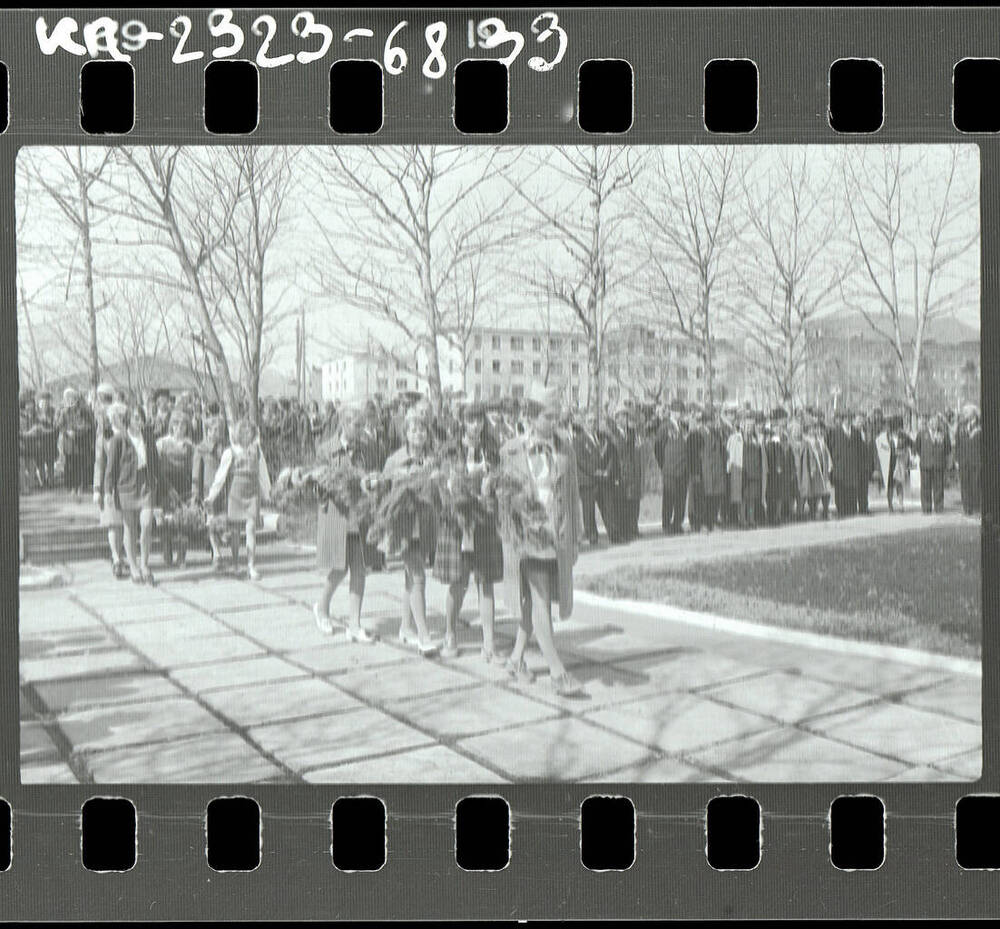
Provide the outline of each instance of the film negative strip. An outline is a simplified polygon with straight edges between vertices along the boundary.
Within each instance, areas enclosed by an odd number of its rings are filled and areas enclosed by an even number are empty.
[[[998,860],[997,619],[996,218],[1000,209],[1000,15],[994,10],[236,9],[7,11],[0,37],[0,216],[4,523],[0,916],[12,919],[478,918],[988,916]]]

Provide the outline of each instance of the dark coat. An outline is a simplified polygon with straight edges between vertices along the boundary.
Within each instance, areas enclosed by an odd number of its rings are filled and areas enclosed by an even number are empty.
[[[795,488],[795,463],[787,443],[777,438],[772,437],[765,442],[764,448],[767,459],[768,477],[768,497],[775,501],[790,499],[794,496]]]
[[[982,465],[981,452],[981,444],[982,430],[978,427],[971,433],[963,428],[956,437],[955,450],[955,459],[961,474],[970,474],[979,473]]]
[[[204,500],[211,487],[220,463],[222,454],[226,446],[221,440],[215,445],[210,444],[206,439],[194,446],[192,458],[191,489],[191,500],[197,504]],[[227,496],[224,489],[213,502],[211,510],[214,516],[227,512]]]
[[[704,433],[700,465],[703,493],[707,496],[723,496],[726,492],[726,455],[725,440],[721,432],[714,428],[708,428]]]
[[[858,476],[859,470],[854,441],[854,430],[849,434],[844,432],[842,426],[836,426],[827,433],[827,444],[830,452],[832,464],[831,475],[833,483],[849,487],[857,487]]]
[[[574,426],[573,445],[577,463],[578,483],[581,489],[590,490],[618,480],[618,461],[616,449],[608,434],[602,430],[597,430],[593,441],[585,429]]]
[[[918,433],[914,446],[914,450],[919,457],[919,466],[921,471],[930,470],[943,470],[947,467],[948,457],[951,452],[951,442],[947,431],[943,431],[936,440],[927,428]]]
[[[117,434],[112,437],[108,446],[104,493],[113,501],[116,508],[123,510],[139,510],[159,505],[158,485],[159,466],[154,428],[146,425],[141,431],[146,449],[146,467],[139,469],[137,455],[131,440],[126,433]]]
[[[668,419],[663,423],[658,431],[654,447],[657,462],[665,479],[686,479],[688,472],[688,462],[686,433],[682,427]]]
[[[870,430],[860,431],[852,428],[851,439],[851,444],[853,463],[856,473],[855,487],[863,487],[869,483],[876,465],[877,456],[874,439]]]
[[[636,499],[642,496],[643,476],[642,450],[638,434],[632,429],[619,430],[616,426],[611,432],[618,461],[619,482],[622,495],[627,499]]]

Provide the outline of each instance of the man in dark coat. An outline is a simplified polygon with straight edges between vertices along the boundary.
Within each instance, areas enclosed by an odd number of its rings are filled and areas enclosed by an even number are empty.
[[[588,411],[583,422],[574,425],[573,444],[576,456],[579,493],[583,511],[584,533],[591,545],[596,545],[598,541],[595,506],[599,510],[610,541],[615,543],[619,538],[618,515],[612,506],[615,482],[617,478],[617,456],[610,436],[600,428],[598,414],[594,411]]]
[[[703,526],[705,515],[705,499],[702,469],[702,460],[705,444],[705,434],[701,412],[692,408],[688,420],[688,430],[686,439],[687,453],[687,466],[689,483],[688,496],[688,519],[691,532],[699,532]]]
[[[929,423],[918,433],[914,448],[919,458],[921,506],[925,514],[943,511],[944,487],[944,475],[951,450],[950,438],[943,417],[938,415],[930,418]]]
[[[856,489],[858,514],[869,515],[868,493],[873,471],[875,467],[876,453],[874,438],[874,434],[869,427],[863,415],[858,414],[854,418],[851,439],[854,463],[856,470]]]
[[[792,490],[795,480],[794,467],[789,467],[789,452],[785,426],[787,419],[787,412],[781,408],[772,410],[768,428],[765,429],[765,441],[764,448],[767,461],[768,480],[766,494],[767,522],[772,525],[778,525],[788,520],[791,514]]]
[[[828,431],[827,441],[832,463],[832,480],[838,518],[843,518],[857,513],[857,486],[858,466],[849,415],[839,410],[835,415],[833,427]]]
[[[981,443],[982,431],[980,426],[978,409],[970,405],[963,412],[963,418],[956,433],[955,452],[955,460],[958,467],[963,512],[967,515],[974,515],[980,511],[981,501]]]
[[[683,530],[688,480],[688,466],[686,432],[679,418],[685,408],[681,401],[675,400],[670,403],[668,416],[659,428],[654,447],[654,452],[662,477],[661,521],[664,532],[669,535],[680,534]]]
[[[728,437],[714,415],[714,411],[709,407],[701,417],[701,426],[704,437],[700,465],[704,506],[701,522],[711,533],[719,520],[721,506],[726,497],[727,482],[726,467],[726,441]]]
[[[621,534],[624,540],[629,541],[639,537],[638,524],[640,501],[642,495],[643,479],[642,449],[631,411],[622,403],[616,409],[611,432],[618,457],[619,474],[618,495],[618,504],[621,514]]]

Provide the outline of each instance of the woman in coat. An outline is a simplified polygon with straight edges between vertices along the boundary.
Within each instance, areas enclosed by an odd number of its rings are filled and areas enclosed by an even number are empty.
[[[433,558],[436,546],[436,515],[429,506],[421,505],[415,524],[412,537],[404,543],[400,552],[403,561],[405,590],[403,615],[399,633],[400,642],[416,647],[424,657],[438,653],[439,646],[431,640],[426,620],[426,566]],[[428,469],[433,464],[433,455],[430,443],[430,424],[429,411],[423,403],[410,408],[406,415],[404,444],[386,459],[378,485],[380,492],[390,491],[394,481]],[[383,542],[380,547],[386,556],[394,554]]]
[[[960,428],[956,430],[955,449],[955,460],[958,466],[962,506],[965,515],[974,515],[980,511],[981,491],[981,470],[982,466],[981,451],[982,432],[979,419],[979,410],[974,406],[970,405],[963,410],[963,421]]]
[[[829,504],[831,489],[830,475],[832,468],[832,459],[826,441],[823,426],[815,420],[809,427],[804,444],[804,452],[797,464],[797,483],[801,493],[806,499],[808,504],[810,519],[815,518],[819,504],[822,503],[824,521],[829,518]]]
[[[92,414],[80,395],[72,387],[64,390],[63,405],[58,418],[58,442],[64,462],[64,474],[65,486],[75,496],[85,492],[93,466],[92,456],[95,445],[95,428]]]
[[[160,503],[166,511],[178,509],[188,502],[191,492],[193,450],[190,419],[182,409],[177,408],[171,414],[168,424],[168,432],[156,440],[157,456],[160,468]],[[165,524],[162,528],[162,539],[164,564],[170,566],[174,561],[175,542],[178,567],[184,567],[187,553],[187,537],[184,532],[175,532],[171,526]]]
[[[443,657],[457,656],[455,629],[471,576],[475,578],[479,599],[479,612],[483,636],[482,657],[488,664],[496,660],[494,649],[495,583],[503,579],[503,558],[500,538],[497,533],[495,512],[496,502],[491,492],[493,478],[499,465],[499,447],[486,423],[485,410],[480,402],[466,404],[461,415],[462,433],[458,440],[447,445],[441,452],[442,465],[457,470],[459,480],[469,482],[469,491],[478,498],[483,509],[482,519],[471,531],[465,530],[453,519],[440,518],[438,526],[433,576],[449,586],[445,607],[446,629],[442,652]]]
[[[618,455],[621,524],[620,528],[621,536],[624,541],[631,541],[639,537],[638,523],[640,502],[643,486],[643,455],[639,434],[633,426],[629,409],[624,404],[620,404],[615,411],[612,434]]]
[[[103,384],[98,387],[94,453],[93,480],[93,500],[99,511],[99,520],[100,526],[107,529],[109,546],[111,554],[113,575],[116,579],[123,580],[129,577],[129,569],[124,557],[123,544],[123,520],[121,511],[116,507],[113,498],[105,493],[106,476],[109,447],[114,434],[109,415],[109,411],[113,404],[113,392],[110,386]]]
[[[890,453],[887,468],[887,498],[888,508],[890,512],[894,510],[894,497],[898,499],[900,511],[904,510],[905,504],[904,500],[906,490],[910,487],[909,473],[910,467],[911,441],[904,428],[901,416],[892,422],[889,427]]]
[[[125,406],[115,404],[108,412],[114,436],[109,443],[104,494],[112,499],[116,508],[122,512],[125,551],[133,583],[154,585],[155,581],[149,567],[153,525],[153,511],[157,497],[157,481],[159,470],[154,430],[148,423],[140,406],[130,412]]]
[[[353,642],[368,644],[377,639],[361,626],[361,613],[366,581],[366,568],[371,560],[371,547],[366,543],[367,520],[350,511],[345,513],[320,489],[317,519],[317,567],[324,574],[325,586],[313,610],[318,629],[327,634],[334,632],[329,613],[331,600],[341,582],[349,573],[349,613],[344,624],[348,638]],[[357,408],[348,408],[341,415],[339,433],[334,442],[319,446],[318,453],[322,465],[334,468],[349,466],[363,472],[361,491],[368,494],[375,485],[372,453],[361,440],[361,411]]]
[[[532,679],[522,658],[532,631],[549,666],[552,687],[560,696],[579,694],[584,688],[566,669],[553,642],[552,602],[558,600],[561,618],[570,616],[573,604],[573,566],[577,558],[582,532],[582,515],[577,482],[577,468],[571,439],[555,429],[559,414],[559,389],[535,384],[527,401],[529,417],[525,432],[509,440],[500,451],[501,481],[505,475],[511,484],[531,494],[542,524],[527,537],[518,527],[526,512],[518,509],[518,494],[504,492],[499,495],[499,530],[503,541],[505,597],[508,607],[522,616],[515,644],[506,666],[508,673],[523,681]]]

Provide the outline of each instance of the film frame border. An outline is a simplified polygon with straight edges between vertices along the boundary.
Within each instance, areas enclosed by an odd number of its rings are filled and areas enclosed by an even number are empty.
[[[954,840],[955,802],[968,793],[1000,793],[999,681],[987,673],[983,682],[983,777],[977,782],[925,784],[700,784],[322,785],[20,785],[18,763],[17,521],[5,520],[0,528],[3,549],[0,690],[3,740],[1,793],[13,808],[13,863],[0,877],[4,918],[249,918],[265,916],[317,918],[842,916],[988,916],[993,875],[958,868]],[[751,58],[759,67],[759,123],[752,133],[725,140],[742,143],[974,142],[980,149],[982,234],[981,277],[984,458],[997,461],[1000,325],[996,317],[1000,240],[989,218],[1000,216],[1000,138],[959,132],[952,126],[952,68],[963,57],[1000,57],[1000,11],[980,9],[566,10],[558,11],[571,43],[561,67],[543,74],[516,67],[510,79],[510,120],[501,144],[714,144],[724,139],[707,131],[702,120],[703,67],[712,58]],[[385,79],[385,123],[375,138],[336,136],[327,122],[329,64],[358,50],[334,48],[323,62],[260,71],[260,123],[251,137],[211,137],[201,121],[203,67],[170,64],[171,43],[152,44],[132,57],[136,71],[135,126],[125,137],[88,136],[80,129],[77,93],[82,58],[41,55],[34,40],[35,11],[6,12],[0,52],[10,80],[10,124],[0,139],[0,212],[9,217],[14,207],[14,162],[19,147],[30,144],[215,144],[481,142],[453,128],[450,93],[424,94],[419,70]],[[608,56],[627,59],[635,75],[634,120],[628,133],[598,138],[553,117],[557,101],[574,97],[579,62]],[[138,862],[124,874],[89,874],[79,860],[79,808],[94,794],[128,797],[138,812]],[[387,806],[388,857],[378,873],[338,873],[329,859],[330,806],[340,795],[377,794]],[[215,796],[251,795],[261,806],[264,848],[257,871],[217,875],[207,867],[203,844],[205,807]],[[877,58],[885,68],[885,120],[879,132],[864,137],[839,135],[826,122],[829,63],[850,56]],[[858,793],[876,794],[886,803],[886,859],[876,872],[840,872],[829,862],[827,816],[833,798]],[[453,816],[458,799],[484,791],[502,795],[511,806],[511,863],[501,872],[465,872],[455,864]],[[636,806],[636,861],[626,872],[592,873],[583,868],[579,853],[579,804],[597,792],[628,796]],[[747,872],[713,872],[704,855],[706,802],[719,794],[752,795],[761,804],[764,842],[759,867]],[[997,508],[1000,484],[995,473],[983,486],[983,667],[1000,665]],[[16,469],[16,312],[13,274],[2,285],[0,393],[4,474]],[[372,10],[366,18],[380,36],[400,20],[468,19],[466,10]],[[342,31],[360,23],[359,10],[312,10]],[[15,262],[14,223],[0,224],[0,254],[8,270]],[[183,11],[203,27],[206,10],[159,10],[144,17],[152,27]],[[510,26],[524,30],[538,11],[512,8],[502,14]],[[16,512],[16,485],[4,480],[0,493],[6,513]],[[93,10],[72,15],[130,18],[138,11]],[[248,24],[257,12],[238,11]]]

